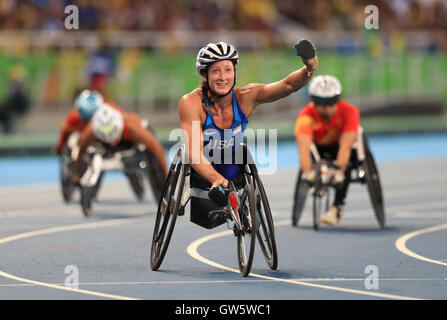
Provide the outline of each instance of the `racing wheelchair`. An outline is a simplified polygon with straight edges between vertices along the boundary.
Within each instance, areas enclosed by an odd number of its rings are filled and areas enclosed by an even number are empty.
[[[76,189],[76,185],[72,183],[71,177],[74,170],[74,163],[78,153],[79,152],[78,143],[80,136],[80,132],[74,132],[68,137],[67,142],[63,148],[61,154],[59,158],[59,174],[61,190],[63,199],[65,203],[69,203],[72,199],[74,193]],[[86,171],[85,170],[85,163],[83,162],[82,172]]]
[[[239,177],[229,183],[229,187],[224,191],[228,196],[226,203],[219,206],[209,198],[211,184],[197,173],[189,164],[184,143],[178,150],[171,164],[158,206],[151,247],[150,260],[151,270],[158,270],[165,256],[174,228],[177,217],[185,215],[185,207],[190,201],[190,221],[204,228],[211,229],[226,223],[228,228],[232,229],[237,240],[237,251],[239,270],[242,276],[246,277],[250,271],[254,254],[256,237],[268,266],[273,270],[277,269],[278,258],[273,220],[267,197],[256,167],[247,147],[243,143],[244,160]],[[229,226],[232,221],[233,227]]]
[[[101,184],[104,173],[108,171],[119,171],[124,173],[128,178],[130,185],[138,200],[144,199],[144,176],[147,176],[155,201],[159,201],[164,182],[162,171],[154,155],[146,149],[143,144],[120,142],[117,146],[111,147],[103,143],[97,142],[86,149],[81,170],[82,173],[79,185],[80,189],[80,201],[83,213],[86,217],[92,215],[92,207]],[[71,175],[73,171],[74,163],[78,153],[78,149],[77,142],[79,138],[79,133],[74,133],[69,138],[66,146],[60,159],[60,168],[61,186],[63,197],[66,203],[70,201],[76,187],[71,181]],[[147,124],[143,123],[149,131],[151,129]]]
[[[315,144],[312,142],[311,149],[313,168],[317,174],[317,178],[315,182],[310,184],[302,179],[302,174],[301,170],[299,171],[294,194],[294,202],[292,212],[292,225],[297,226],[302,213],[309,190],[312,196],[313,226],[315,230],[319,230],[320,216],[324,203],[326,211],[330,208],[330,199],[336,186],[330,184],[331,177],[336,167],[328,156],[324,154],[320,155]],[[360,126],[357,139],[353,146],[349,165],[351,168],[351,182],[366,184],[370,201],[372,206],[378,223],[381,228],[385,228],[385,216],[384,203],[381,184],[378,170],[373,156],[369,147],[368,140]]]

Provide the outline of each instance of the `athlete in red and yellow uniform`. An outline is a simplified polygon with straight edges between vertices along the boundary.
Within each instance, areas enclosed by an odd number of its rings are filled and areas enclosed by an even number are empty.
[[[310,84],[309,91],[312,101],[299,112],[295,128],[295,135],[299,151],[300,168],[303,179],[312,182],[316,179],[316,173],[312,170],[311,145],[313,141],[321,155],[334,161],[339,168],[333,176],[333,183],[340,186],[337,190],[333,205],[323,217],[321,221],[331,225],[337,224],[341,217],[350,179],[351,169],[348,165],[352,155],[351,150],[356,139],[359,127],[359,112],[357,108],[345,101],[340,100],[341,86],[338,80],[332,76],[325,75],[316,77]]]
[[[333,146],[338,145],[341,135],[346,132],[353,132],[357,133],[359,126],[359,112],[357,108],[343,100],[339,100],[333,108],[337,109],[330,119],[325,118],[316,110],[320,107],[311,102],[301,110],[298,116],[295,128],[295,136],[301,134],[311,136],[313,140],[317,145],[324,146]],[[328,106],[324,108],[332,108]]]

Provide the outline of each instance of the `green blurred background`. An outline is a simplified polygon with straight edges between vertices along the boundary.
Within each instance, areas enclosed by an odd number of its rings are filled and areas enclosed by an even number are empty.
[[[360,108],[364,130],[372,133],[447,130],[447,1],[414,1],[408,0],[372,1],[238,0],[221,1],[205,0],[183,1],[118,1],[10,0],[0,2],[0,116],[3,131],[0,137],[0,153],[50,152],[57,139],[58,131],[65,116],[72,107],[75,94],[92,84],[92,72],[107,72],[107,97],[129,111],[137,112],[151,121],[163,141],[167,141],[170,130],[178,126],[177,103],[181,96],[197,87],[201,80],[195,71],[195,57],[198,49],[206,43],[223,40],[235,44],[240,51],[240,62],[237,67],[237,86],[243,86],[252,82],[268,83],[279,80],[303,65],[292,49],[295,42],[304,38],[310,39],[317,47],[320,64],[318,74],[333,74],[341,80],[344,98]],[[278,128],[280,138],[292,138],[296,115],[308,101],[306,88],[280,101],[262,106],[253,117],[251,127]],[[65,7],[74,4],[79,11],[79,29],[67,30]],[[364,22],[371,14],[364,11],[367,5],[375,5],[378,10],[378,29],[367,29]],[[23,95],[22,103],[6,103],[18,87]],[[8,126],[4,121],[9,111]]]

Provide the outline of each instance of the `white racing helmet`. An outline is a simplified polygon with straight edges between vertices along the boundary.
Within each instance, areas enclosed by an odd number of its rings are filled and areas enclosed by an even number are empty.
[[[309,86],[309,94],[311,98],[315,104],[320,105],[335,104],[339,99],[342,92],[342,87],[338,79],[333,76],[329,75],[321,75],[314,78],[311,82]]]
[[[98,139],[104,142],[109,143],[115,140],[120,137],[123,131],[124,123],[123,117],[121,113],[117,110],[113,108],[106,104],[103,104],[95,113],[92,118],[93,131]]]
[[[199,50],[196,60],[196,71],[200,74],[211,64],[218,61],[227,60],[231,60],[236,65],[238,61],[238,53],[233,45],[228,44],[224,42],[220,42],[216,44],[214,43],[209,43],[204,47]]]

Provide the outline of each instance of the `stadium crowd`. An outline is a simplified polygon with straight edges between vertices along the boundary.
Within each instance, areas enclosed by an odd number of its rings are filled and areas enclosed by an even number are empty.
[[[69,5],[75,5],[79,8],[80,30],[144,30],[159,31],[182,30],[217,30],[221,29],[232,30],[267,30],[282,17],[286,17],[305,27],[318,30],[332,29],[345,30],[362,28],[365,15],[365,6],[376,5],[380,12],[381,26],[395,28],[412,30],[417,29],[447,28],[447,1],[439,0],[329,0],[228,0],[224,1],[210,0],[102,0],[98,1],[88,0],[0,0],[0,30],[63,30],[66,14],[63,9]]]

